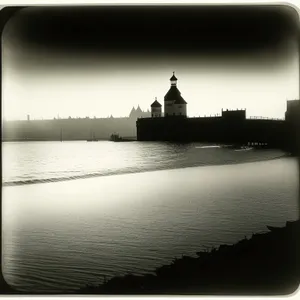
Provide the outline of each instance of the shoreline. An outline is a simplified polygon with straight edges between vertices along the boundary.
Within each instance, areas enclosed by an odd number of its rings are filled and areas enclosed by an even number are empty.
[[[237,162],[232,162],[224,164],[219,163],[202,165],[185,166],[177,167],[172,167],[168,168],[166,167],[146,170],[134,171],[126,171],[128,170],[118,171],[106,174],[101,174],[95,173],[91,174],[77,175],[69,177],[57,178],[35,179],[26,180],[22,181],[16,181],[2,182],[2,187],[6,187],[19,186],[40,184],[47,183],[52,183],[68,181],[84,179],[90,179],[98,177],[105,177],[121,175],[127,175],[140,174],[158,171],[171,171],[192,168],[218,167],[223,166],[227,166],[247,164],[254,163],[265,162],[269,161],[278,160],[282,158],[291,158],[296,157],[291,154],[287,153],[283,153],[283,154],[275,157],[263,159],[259,159],[251,161]]]
[[[87,285],[72,292],[54,292],[47,295],[122,295],[237,295],[241,296],[248,295],[256,296],[285,295],[294,293],[299,288],[300,276],[300,238],[300,220],[288,221],[284,227],[265,226],[268,232],[260,233],[255,233],[248,239],[247,237],[233,244],[224,244],[209,250],[196,252],[197,257],[193,257],[184,255],[180,258],[176,258],[169,264],[160,266],[153,271],[142,275],[134,275],[130,274],[113,277],[97,285]],[[0,281],[0,289],[3,294],[43,295],[34,291],[30,293],[20,292],[16,290],[5,281],[2,274]]]
[[[80,289],[75,293],[82,294],[127,295],[134,294],[145,295],[149,294],[156,295],[196,295],[200,294],[207,295],[286,295],[295,292],[299,286],[300,278],[300,244],[298,239],[300,231],[300,220],[287,222],[285,227],[275,227],[267,226],[269,232],[253,234],[251,238],[245,238],[233,244],[225,244],[207,251],[196,252],[197,257],[184,256],[174,259],[171,264],[156,268],[152,274],[116,276],[96,286],[88,285]]]

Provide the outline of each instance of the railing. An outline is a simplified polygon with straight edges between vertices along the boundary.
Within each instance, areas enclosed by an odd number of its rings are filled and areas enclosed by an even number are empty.
[[[247,119],[265,120],[279,120],[283,121],[285,119],[283,118],[272,118],[268,117],[256,116],[251,116]]]
[[[232,112],[235,111],[235,112],[239,111],[238,112],[242,111],[246,111],[246,108],[238,109],[239,108],[235,109],[222,109],[222,112],[227,112],[225,111],[230,112],[228,111]]]
[[[216,117],[220,117],[223,115],[219,114],[216,114],[212,115],[208,115],[200,116],[202,115],[190,117],[188,118],[201,118]]]
[[[272,120],[283,121],[286,119],[282,118],[275,118],[259,116],[251,116],[248,118],[245,119],[258,120]],[[197,116],[193,116],[189,117],[187,117],[191,119],[200,118],[209,118],[218,117],[222,117],[222,114],[216,114],[212,115],[206,115],[200,116],[202,115]],[[149,118],[160,118],[158,117],[152,117],[150,116],[146,117],[142,116],[144,117],[139,117],[136,119]],[[163,118],[163,116],[159,117],[162,118]]]

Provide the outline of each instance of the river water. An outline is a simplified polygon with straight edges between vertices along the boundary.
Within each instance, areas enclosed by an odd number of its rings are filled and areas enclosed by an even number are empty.
[[[298,168],[296,159],[284,156],[284,152],[273,150],[251,150],[239,151],[200,144],[143,143],[135,142],[116,143],[104,142],[49,142],[3,143],[3,178],[2,201],[3,241],[3,274],[7,282],[21,291],[28,292],[34,291],[43,293],[71,291],[89,283],[94,284],[100,283],[104,276],[109,277],[129,273],[138,274],[152,271],[156,267],[170,262],[173,258],[183,255],[195,255],[196,251],[226,243],[232,243],[255,232],[266,231],[266,225],[281,226],[288,220],[298,219]]]

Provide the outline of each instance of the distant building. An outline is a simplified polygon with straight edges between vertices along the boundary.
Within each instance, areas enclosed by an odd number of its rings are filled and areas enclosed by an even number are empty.
[[[288,100],[287,103],[287,109],[285,115],[285,119],[288,120],[292,118],[297,116],[298,118],[300,111],[300,100]]]
[[[231,120],[241,121],[246,119],[246,110],[242,109],[243,110],[227,110],[229,109],[223,110],[222,108],[222,118],[226,119]]]
[[[298,155],[300,155],[300,136],[299,132],[300,128],[300,100],[290,100],[288,101],[287,102],[287,107],[285,115],[285,120],[287,129],[286,136],[287,146],[288,148],[294,150],[292,151]]]
[[[134,107],[133,107],[129,115],[129,118],[133,120],[137,120],[139,118],[146,118],[151,116],[151,114],[149,110],[146,111],[146,112],[141,109],[139,105],[138,106],[136,110]]]
[[[162,106],[157,100],[157,98],[155,98],[155,100],[151,105],[151,117],[162,117],[162,112],[161,108]]]
[[[30,115],[27,115],[27,121],[30,121]]]

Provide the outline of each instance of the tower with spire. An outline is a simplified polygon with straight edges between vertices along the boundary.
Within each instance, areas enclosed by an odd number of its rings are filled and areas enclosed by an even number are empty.
[[[136,118],[136,111],[134,107],[133,107],[129,115],[129,118]]]
[[[175,72],[173,72],[173,76],[170,78],[171,86],[164,98],[164,113],[165,117],[176,116],[182,116],[186,117],[187,115],[187,108],[186,110],[187,103],[182,97],[180,92],[177,87],[177,80],[178,80],[175,75]]]
[[[143,114],[143,112],[140,107],[139,104],[135,112],[137,116],[139,116]]]

